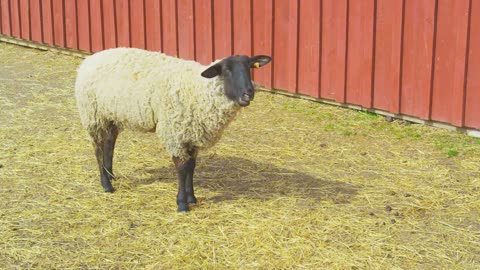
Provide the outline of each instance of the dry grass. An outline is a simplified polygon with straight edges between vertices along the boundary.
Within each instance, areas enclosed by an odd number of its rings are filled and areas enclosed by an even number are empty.
[[[45,268],[118,269],[144,268],[151,269],[274,269],[287,268],[312,269],[480,269],[480,140],[444,130],[399,122],[389,123],[377,116],[267,93],[259,93],[256,101],[239,116],[216,147],[201,154],[196,175],[196,189],[200,202],[188,215],[175,213],[176,178],[169,158],[153,135],[127,132],[120,135],[115,160],[116,194],[104,194],[99,184],[93,150],[78,120],[73,93],[75,70],[81,59],[0,43],[0,268],[11,269]]]

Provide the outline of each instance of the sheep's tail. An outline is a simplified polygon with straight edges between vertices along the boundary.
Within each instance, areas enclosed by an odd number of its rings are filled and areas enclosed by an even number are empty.
[[[82,84],[83,83],[81,73],[80,71],[75,84],[75,95],[77,107],[82,125],[86,128],[89,134],[92,138],[96,136],[97,132],[101,125],[99,125],[97,117],[97,103],[95,97],[95,93],[92,93],[92,91],[88,91]]]

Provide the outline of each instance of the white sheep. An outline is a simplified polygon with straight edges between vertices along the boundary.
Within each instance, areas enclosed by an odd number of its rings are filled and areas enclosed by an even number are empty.
[[[178,175],[178,190],[177,199],[178,211],[188,211],[188,203],[196,203],[193,186],[193,174],[198,150],[210,147],[218,141],[223,131],[234,118],[241,107],[247,106],[254,97],[254,91],[250,75],[250,68],[263,66],[271,61],[271,57],[261,55],[252,57],[242,56],[231,56],[213,63],[209,68],[196,62],[183,60],[158,53],[132,48],[117,48],[103,51],[90,56],[80,65],[75,85],[75,93],[82,124],[87,130],[92,139],[100,172],[101,183],[106,193],[115,191],[111,183],[113,178],[112,161],[116,138],[121,130],[128,128],[148,132],[155,132],[161,138],[168,153],[172,156]]]

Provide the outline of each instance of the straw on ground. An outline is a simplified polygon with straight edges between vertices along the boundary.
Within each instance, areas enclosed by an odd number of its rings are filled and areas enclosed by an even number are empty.
[[[260,93],[253,104],[234,122],[218,145],[200,157],[196,177],[197,195],[201,203],[185,216],[175,212],[176,177],[170,160],[154,135],[126,132],[119,138],[115,162],[117,194],[105,194],[99,186],[92,146],[80,124],[73,96],[74,71],[82,59],[0,43],[0,239],[0,268],[11,269],[46,268],[183,269],[276,269],[283,268],[318,269],[478,269],[480,265],[480,140],[444,130],[401,122],[388,123],[378,116],[267,93]]]

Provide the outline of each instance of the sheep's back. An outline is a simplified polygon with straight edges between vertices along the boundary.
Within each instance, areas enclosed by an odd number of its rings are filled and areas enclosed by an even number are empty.
[[[205,80],[199,75],[205,67],[193,61],[187,61],[167,56],[163,54],[128,48],[117,48],[100,52],[89,57],[79,66],[76,84],[76,97],[83,124],[88,127],[102,125],[106,122],[114,121],[123,127],[144,130],[151,130],[155,128],[157,121],[157,117],[164,106],[172,102],[164,99],[172,99],[171,91],[181,91],[186,97],[191,97],[197,91],[191,90],[192,86],[201,88]],[[190,82],[191,78],[195,78],[195,83]],[[179,94],[174,92],[174,96]]]

